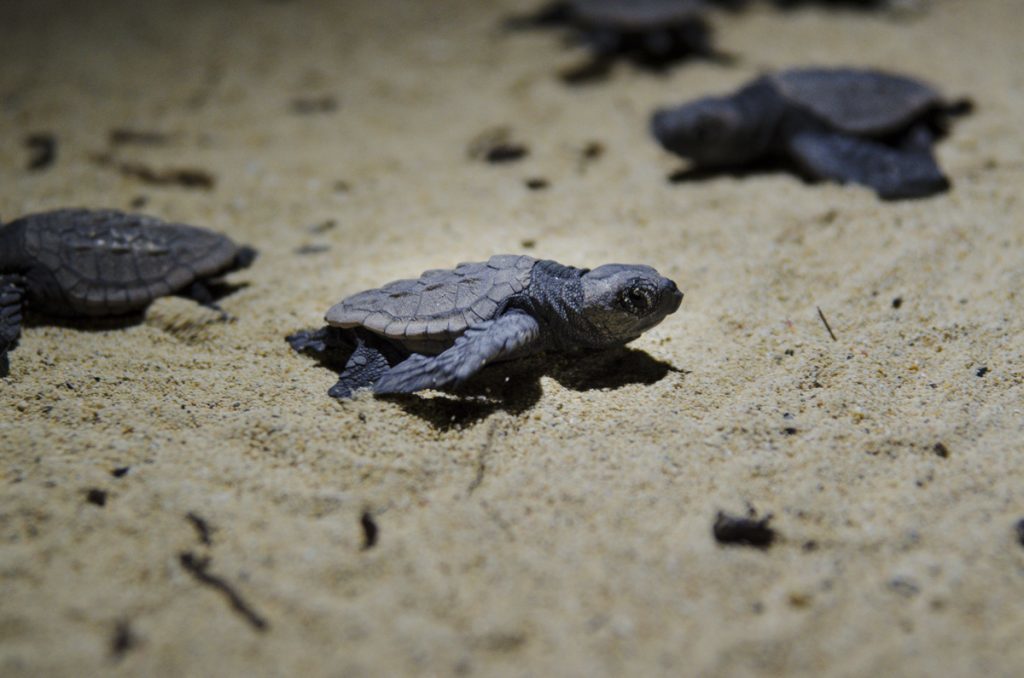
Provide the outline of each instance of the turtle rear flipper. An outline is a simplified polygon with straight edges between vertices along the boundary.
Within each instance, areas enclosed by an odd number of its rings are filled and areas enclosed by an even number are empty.
[[[800,169],[812,179],[827,179],[844,183],[851,182],[867,186],[875,190],[880,197],[887,200],[924,197],[945,191],[951,186],[928,149],[898,150],[875,141],[839,134],[809,132],[796,135],[789,142],[789,153]]]
[[[22,308],[24,295],[23,282],[19,276],[0,276],[0,377],[6,377],[9,373],[9,363],[8,352],[16,348],[21,332]]]
[[[191,300],[204,307],[219,313],[222,321],[226,321],[234,319],[218,304],[213,293],[207,283],[201,280],[196,280],[187,287],[179,291],[177,295]]]
[[[388,371],[373,387],[377,394],[409,393],[428,388],[436,388],[463,382],[489,363],[517,355],[522,355],[536,348],[541,332],[539,323],[532,316],[519,312],[510,312],[492,321],[486,321],[470,328],[456,340],[452,347],[436,356],[414,355]]]

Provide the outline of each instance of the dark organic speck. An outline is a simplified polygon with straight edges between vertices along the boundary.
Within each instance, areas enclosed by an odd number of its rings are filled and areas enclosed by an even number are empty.
[[[34,133],[25,138],[25,144],[32,154],[27,166],[27,169],[31,171],[39,171],[50,167],[55,162],[57,155],[57,140],[54,134],[48,133]]]
[[[107,501],[107,491],[94,488],[87,491],[86,500],[90,503],[100,507],[104,507]]]
[[[717,542],[724,545],[734,545],[749,546],[761,549],[766,549],[771,546],[777,536],[776,531],[769,526],[772,517],[770,513],[760,520],[755,517],[735,517],[719,511],[713,526],[713,534]]]

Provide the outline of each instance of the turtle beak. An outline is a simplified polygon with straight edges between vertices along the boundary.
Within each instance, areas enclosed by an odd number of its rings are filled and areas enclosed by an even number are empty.
[[[665,307],[666,315],[676,312],[680,306],[684,296],[673,281],[667,279],[663,285],[662,294],[663,303]]]

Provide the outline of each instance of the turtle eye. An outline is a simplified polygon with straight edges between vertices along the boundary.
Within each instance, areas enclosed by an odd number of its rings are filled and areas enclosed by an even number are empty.
[[[639,316],[643,316],[649,313],[653,309],[655,302],[655,292],[647,286],[639,285],[633,285],[626,288],[620,295],[620,303],[624,309],[633,314]]]

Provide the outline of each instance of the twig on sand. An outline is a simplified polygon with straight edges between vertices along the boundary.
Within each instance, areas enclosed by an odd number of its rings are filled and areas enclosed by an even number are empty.
[[[830,336],[833,341],[837,341],[837,338],[829,324],[823,312],[820,307],[816,307],[819,316]]]
[[[471,495],[480,485],[483,481],[486,470],[486,460],[492,450],[497,427],[497,421],[492,421],[487,433],[487,436],[484,445],[477,458],[477,463],[476,474],[467,489],[467,495]]]
[[[178,556],[182,567],[201,583],[218,590],[226,597],[234,610],[248,621],[250,625],[258,631],[265,631],[270,627],[266,619],[257,613],[227,581],[218,576],[209,573],[208,569],[210,558],[201,558],[190,552],[183,552]]]

